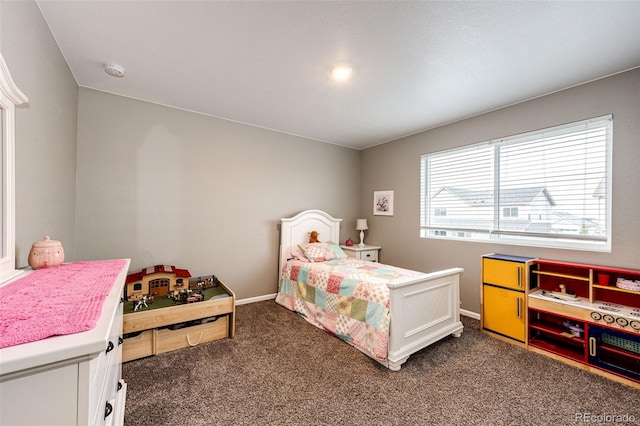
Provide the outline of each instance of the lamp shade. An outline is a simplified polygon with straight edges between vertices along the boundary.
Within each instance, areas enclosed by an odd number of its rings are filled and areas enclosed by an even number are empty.
[[[368,228],[367,219],[357,219],[356,230],[367,230]]]

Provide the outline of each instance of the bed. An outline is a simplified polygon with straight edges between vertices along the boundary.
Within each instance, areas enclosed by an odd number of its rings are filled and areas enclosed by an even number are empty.
[[[454,268],[428,273],[414,271],[380,263],[363,261],[346,257],[338,245],[341,220],[319,210],[306,210],[290,218],[281,218],[279,269],[277,303],[297,313],[310,323],[340,338],[391,370],[398,371],[410,355],[450,335],[460,337],[463,330],[459,310],[459,279],[463,268]],[[319,232],[320,244],[308,244],[311,231]]]

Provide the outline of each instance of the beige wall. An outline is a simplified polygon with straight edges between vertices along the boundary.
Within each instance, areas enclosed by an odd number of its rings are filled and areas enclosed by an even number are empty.
[[[29,100],[28,105],[19,106],[16,110],[16,257],[18,267],[25,267],[32,243],[48,234],[53,239],[61,240],[65,249],[66,260],[75,260],[75,205],[76,127],[78,87],[35,2],[1,1],[0,3],[0,48],[16,84]]]
[[[356,223],[359,195],[360,155],[358,151],[86,89],[79,90],[36,4],[30,1],[17,2],[0,0],[0,48],[18,86],[29,98],[29,106],[18,108],[16,143],[17,255],[19,266],[26,266],[31,243],[47,234],[62,241],[68,261],[131,257],[131,271],[159,263],[176,265],[196,275],[215,274],[235,291],[239,299],[275,293],[276,289],[279,235],[276,226],[280,219],[310,208],[323,209],[348,223]]]
[[[455,266],[463,267],[465,271],[461,285],[462,309],[479,313],[480,256],[491,252],[636,268],[640,268],[640,69],[621,74],[428,131],[362,151],[361,197],[360,211],[370,219],[367,242],[382,245],[381,261],[427,272]],[[602,253],[470,242],[459,242],[419,238],[419,191],[420,155],[597,116],[608,114],[614,115],[613,152],[613,182],[612,253]],[[373,190],[395,190],[394,217],[372,216]]]
[[[277,226],[280,219],[310,208],[321,209],[354,225],[358,210],[360,165],[359,151],[117,96],[81,87],[79,95],[76,240],[78,257],[85,259],[123,257],[132,258],[131,271],[157,264],[168,264],[187,269],[194,275],[213,274],[231,287],[240,299],[271,294],[276,291],[279,237]]]
[[[216,274],[230,285],[241,299],[273,293],[277,274],[278,219],[308,208],[319,208],[344,219],[341,235],[358,239],[351,227],[357,216],[370,219],[366,242],[382,244],[381,261],[428,272],[456,265],[466,268],[462,283],[463,309],[479,312],[479,266],[482,253],[500,252],[640,268],[640,70],[629,72],[361,151],[361,152],[85,89],[79,90],[35,3],[0,0],[0,48],[18,86],[29,98],[29,105],[17,108],[17,259],[24,267],[31,243],[46,234],[63,241],[68,261],[118,257],[132,258],[132,271],[161,262],[189,269],[194,274]],[[419,239],[419,155],[608,113],[614,113],[613,192],[613,252],[609,254]],[[373,190],[395,190],[395,216],[372,216]]]

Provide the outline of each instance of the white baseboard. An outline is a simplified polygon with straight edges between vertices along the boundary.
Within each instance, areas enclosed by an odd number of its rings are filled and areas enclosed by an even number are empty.
[[[470,311],[462,309],[460,310],[460,314],[477,320],[480,320],[480,315],[481,314]]]
[[[246,304],[257,302],[266,301],[266,300],[275,299],[275,298],[277,294],[273,293],[274,294],[271,294],[260,296],[255,297],[236,300],[236,306]]]

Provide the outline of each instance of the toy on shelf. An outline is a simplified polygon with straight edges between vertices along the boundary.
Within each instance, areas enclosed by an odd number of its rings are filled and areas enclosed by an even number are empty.
[[[634,291],[640,291],[640,280],[635,280],[622,278],[618,278],[616,282],[616,287],[627,290]]]
[[[562,322],[562,324],[565,328],[569,330],[569,332],[568,333],[575,337],[582,338],[584,334],[584,328],[579,324],[575,322],[571,322],[567,320],[566,320]]]
[[[148,296],[144,295],[141,299],[138,300],[134,300],[133,305],[134,303],[134,309],[132,310],[136,311],[139,309],[141,309],[143,307],[148,307],[147,302],[147,301],[149,298]]]
[[[215,290],[221,282],[214,275],[193,277],[187,269],[181,269],[171,265],[156,265],[142,269],[140,272],[128,274],[126,281],[125,300],[132,303],[125,307],[125,313],[134,312],[147,309],[171,306],[177,304],[186,304],[199,302],[216,297],[219,292]]]

